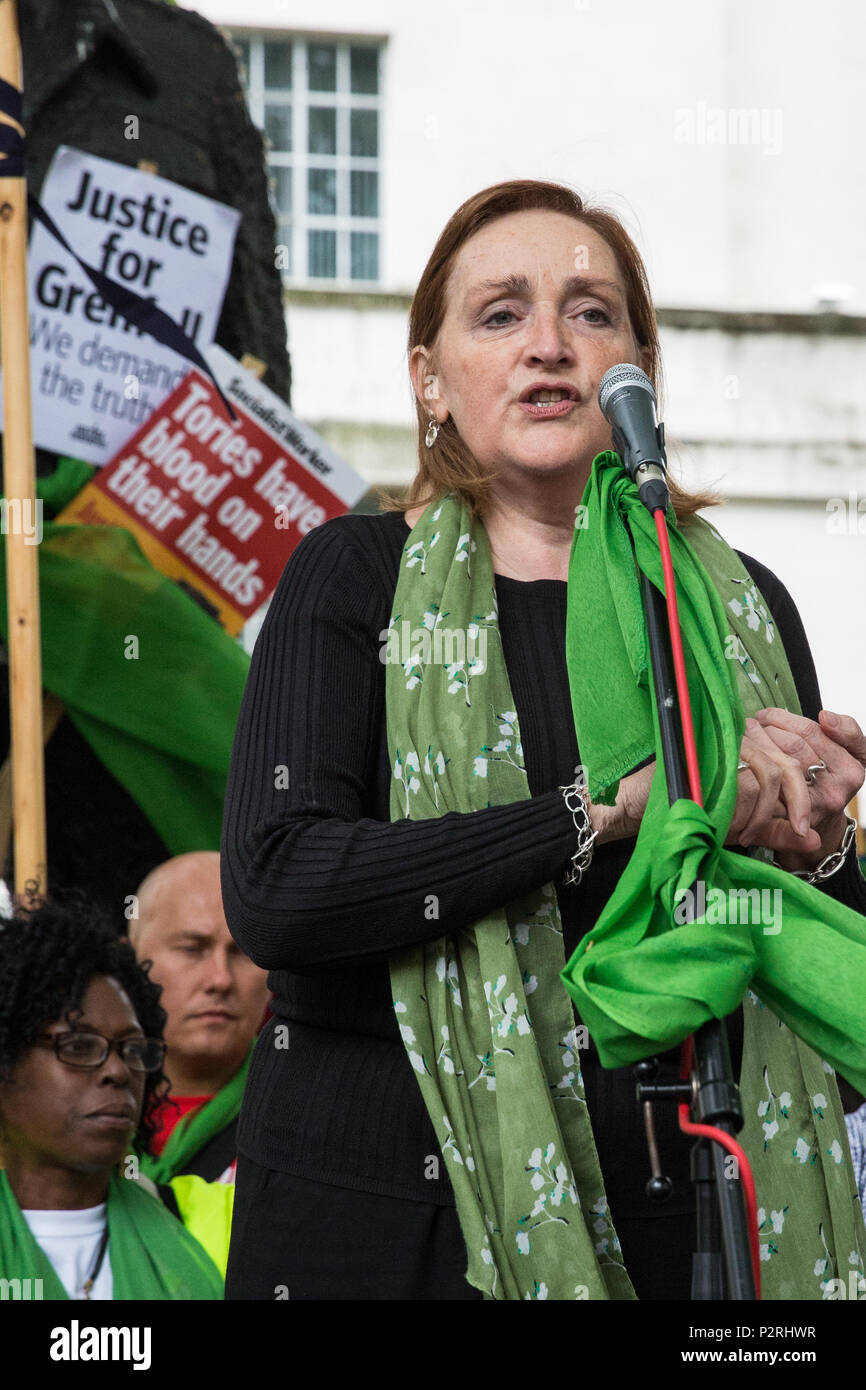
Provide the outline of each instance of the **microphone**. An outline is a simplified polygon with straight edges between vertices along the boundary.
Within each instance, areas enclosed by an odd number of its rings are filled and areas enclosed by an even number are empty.
[[[620,363],[610,368],[604,375],[599,386],[598,401],[603,414],[612,427],[613,443],[632,479],[637,483],[640,497],[651,513],[659,509],[666,511],[669,501],[669,492],[665,481],[666,457],[664,446],[664,425],[656,420],[656,395],[650,378],[638,367],[629,363]]]

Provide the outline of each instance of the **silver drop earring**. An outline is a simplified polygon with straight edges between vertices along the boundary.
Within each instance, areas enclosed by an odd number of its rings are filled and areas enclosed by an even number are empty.
[[[438,435],[439,429],[439,425],[435,418],[434,414],[430,412],[429,422],[425,438],[426,447],[432,448]]]

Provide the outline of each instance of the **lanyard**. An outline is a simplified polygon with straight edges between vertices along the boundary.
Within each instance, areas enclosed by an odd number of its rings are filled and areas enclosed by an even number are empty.
[[[94,1264],[88,1277],[85,1281],[83,1287],[84,1299],[89,1301],[93,1287],[102,1265],[107,1248],[109,1236],[108,1223],[106,1218],[106,1223],[97,1252]]]

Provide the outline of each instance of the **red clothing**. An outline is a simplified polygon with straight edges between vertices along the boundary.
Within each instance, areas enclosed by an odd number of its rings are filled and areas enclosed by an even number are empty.
[[[152,1115],[157,1127],[152,1143],[153,1153],[157,1156],[161,1154],[174,1127],[183,1116],[205,1102],[211,1099],[212,1095],[201,1095],[199,1096],[182,1096],[172,1097],[155,1108]]]

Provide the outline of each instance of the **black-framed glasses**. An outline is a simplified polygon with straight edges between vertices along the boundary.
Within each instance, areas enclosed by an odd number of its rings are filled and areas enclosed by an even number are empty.
[[[95,1069],[104,1063],[112,1049],[116,1049],[124,1062],[131,1070],[139,1072],[151,1072],[159,1069],[165,1056],[166,1043],[159,1039],[135,1037],[118,1040],[111,1040],[95,1032],[71,1031],[42,1035],[40,1040],[52,1046],[58,1059],[69,1066],[85,1069]]]

